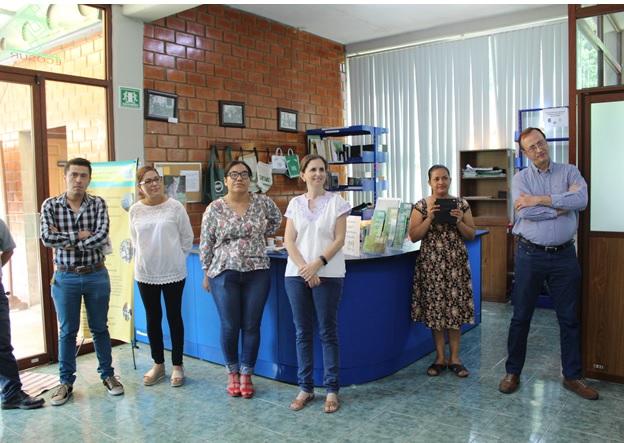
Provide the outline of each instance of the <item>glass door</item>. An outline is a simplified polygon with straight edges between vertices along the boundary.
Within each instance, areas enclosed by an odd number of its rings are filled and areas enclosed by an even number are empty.
[[[22,368],[43,364],[49,361],[48,355],[55,354],[55,326],[45,321],[46,313],[50,312],[50,299],[43,297],[42,276],[42,266],[48,266],[48,254],[43,254],[39,238],[39,218],[38,177],[42,176],[40,168],[43,151],[36,128],[41,127],[40,112],[36,111],[40,89],[35,76],[0,74],[0,168],[0,216],[8,226],[16,245],[13,256],[2,270],[2,280],[6,293],[9,300],[12,342],[14,353]]]

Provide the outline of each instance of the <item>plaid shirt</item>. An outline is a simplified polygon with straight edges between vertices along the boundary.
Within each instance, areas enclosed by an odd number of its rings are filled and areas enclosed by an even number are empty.
[[[109,231],[109,217],[106,203],[101,197],[85,194],[83,201],[77,214],[73,212],[67,201],[66,194],[64,193],[60,196],[48,198],[42,205],[41,212],[41,236],[43,244],[47,247],[54,248],[54,264],[65,266],[82,266],[95,265],[105,260],[104,254],[100,251],[100,247],[106,243]],[[78,239],[78,232],[86,230],[90,231],[92,235],[82,240]],[[50,230],[52,225],[60,232],[55,233]],[[70,250],[63,248],[75,248]]]

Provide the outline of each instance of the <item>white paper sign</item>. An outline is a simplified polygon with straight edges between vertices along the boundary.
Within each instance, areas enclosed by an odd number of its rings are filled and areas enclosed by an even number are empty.
[[[569,115],[567,107],[562,107],[558,108],[549,108],[543,110],[543,128],[552,127],[567,127],[569,123]]]
[[[361,216],[347,216],[345,242],[343,248],[343,253],[347,255],[358,257],[360,256],[360,230]]]
[[[200,188],[201,172],[194,170],[181,170],[180,175],[186,177],[186,192],[199,192]]]

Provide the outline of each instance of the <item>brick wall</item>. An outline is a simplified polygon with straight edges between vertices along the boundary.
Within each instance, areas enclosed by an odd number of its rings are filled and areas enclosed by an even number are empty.
[[[178,162],[202,162],[205,170],[209,156],[209,148],[212,144],[251,147],[257,147],[261,161],[265,161],[267,148],[273,152],[277,146],[292,147],[301,158],[305,153],[306,129],[343,126],[345,121],[346,86],[340,63],[345,63],[344,46],[272,21],[222,5],[203,5],[196,8],[145,25],[144,46],[144,87],[179,95],[179,122],[175,124],[150,120],[145,122],[145,159],[148,164],[165,161]],[[304,190],[298,179],[292,180],[280,175],[273,175],[274,183],[268,193],[284,212],[290,199]],[[243,102],[245,106],[245,128],[219,127],[219,100]],[[298,111],[298,133],[277,131],[277,107]],[[197,242],[205,205],[196,203],[187,205]]]

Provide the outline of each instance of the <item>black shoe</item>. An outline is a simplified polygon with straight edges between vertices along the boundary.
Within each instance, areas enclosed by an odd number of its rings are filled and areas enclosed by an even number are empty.
[[[1,409],[5,410],[12,409],[34,409],[42,407],[45,402],[44,398],[37,398],[27,395],[24,391],[20,391],[10,399],[1,403]]]

